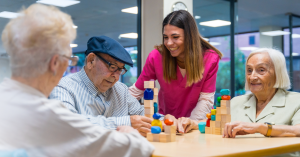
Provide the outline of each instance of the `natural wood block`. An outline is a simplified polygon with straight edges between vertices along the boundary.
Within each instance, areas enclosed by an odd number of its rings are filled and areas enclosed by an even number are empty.
[[[152,134],[153,138],[153,142],[160,142],[160,134]]]
[[[147,133],[147,137],[146,135],[148,141],[152,142],[153,140],[153,134],[151,133]]]
[[[216,107],[216,115],[221,114],[221,107]]]
[[[154,95],[153,99],[153,103],[154,102],[158,103],[158,95]]]
[[[153,115],[154,113],[154,107],[144,107],[144,114],[147,115],[145,114],[149,115],[147,114]]]
[[[176,139],[176,134],[172,134],[160,133],[159,136],[159,142],[174,142]]]
[[[221,128],[221,121],[215,121],[215,128]]]
[[[221,122],[221,128],[225,128],[225,124],[228,122]]]
[[[211,128],[209,127],[205,127],[205,134],[211,134]]]
[[[216,121],[221,121],[221,114],[217,114],[216,117]]]
[[[229,107],[230,109],[230,100],[221,100],[221,107]]]
[[[144,81],[144,88],[154,88],[154,81]]]
[[[210,126],[211,128],[215,128],[215,121],[210,121]]]
[[[154,96],[157,95],[158,95],[158,88],[154,88],[153,93],[154,91]]]
[[[144,107],[155,107],[153,105],[154,101],[152,100],[144,100]]]
[[[221,134],[221,128],[214,128],[214,134],[219,135]]]
[[[221,115],[222,117],[221,121],[224,122],[231,122],[231,115],[229,114],[223,114]]]
[[[221,107],[221,114],[230,114],[230,107]]]
[[[152,115],[150,114],[145,114],[144,116],[149,118],[153,118],[153,113]]]
[[[175,134],[176,136],[176,126],[174,125],[170,125],[172,126],[165,125],[164,128],[164,132],[167,134]]]

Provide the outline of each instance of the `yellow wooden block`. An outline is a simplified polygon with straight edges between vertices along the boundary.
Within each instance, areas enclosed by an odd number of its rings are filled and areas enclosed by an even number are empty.
[[[217,111],[216,117],[216,121],[221,121],[221,114],[217,114],[219,113]]]
[[[144,88],[154,88],[154,81],[144,81]]]
[[[144,100],[144,107],[155,107],[153,105],[154,101],[152,100]]]
[[[221,113],[219,114],[230,114],[230,107],[221,107]]]
[[[230,109],[230,100],[221,100],[221,107],[229,107]]]
[[[154,107],[144,107],[144,114],[148,114],[153,115],[154,113]]]
[[[164,132],[167,134],[175,134],[176,136],[176,126],[174,125],[170,125],[172,126],[165,125],[164,128]]]
[[[159,126],[161,129],[162,131],[162,122],[160,120],[156,119],[154,119],[151,124],[151,126]]]
[[[216,109],[211,109],[211,115],[216,115],[216,111],[217,113]]]
[[[153,99],[153,103],[154,102],[158,103],[158,95],[154,95]]]
[[[154,88],[153,90],[154,94],[155,95],[153,96],[158,95],[158,88]]]
[[[209,127],[205,127],[205,134],[211,134],[211,128]]]

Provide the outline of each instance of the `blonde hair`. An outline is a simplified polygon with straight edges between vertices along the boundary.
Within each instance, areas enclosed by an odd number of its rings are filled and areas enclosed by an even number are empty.
[[[10,58],[10,65],[13,76],[26,77],[24,78],[35,77],[46,72],[47,71],[49,62],[53,55],[58,54],[63,55],[70,51],[70,43],[76,38],[76,31],[73,27],[73,23],[71,17],[65,13],[62,12],[54,6],[47,6],[40,4],[34,4],[25,9],[23,9],[18,17],[9,21],[2,33],[2,38],[3,44]]]
[[[286,63],[284,55],[278,50],[270,48],[260,48],[256,50],[252,52],[251,52],[247,59],[245,67],[246,65],[247,67],[247,63],[250,58],[256,54],[263,53],[268,53],[272,62],[274,66],[275,76],[276,76],[276,80],[275,84],[273,88],[278,88],[287,90],[290,89],[291,84],[290,81],[286,66]],[[245,85],[245,90],[250,90],[249,87],[247,80],[246,78]]]

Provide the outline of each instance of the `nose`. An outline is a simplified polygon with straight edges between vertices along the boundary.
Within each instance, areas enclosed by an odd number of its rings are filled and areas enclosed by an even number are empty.
[[[251,74],[250,78],[251,82],[253,80],[257,80],[258,76],[257,78],[257,73],[254,69]]]
[[[169,46],[173,44],[173,41],[169,39],[167,41],[167,46]]]

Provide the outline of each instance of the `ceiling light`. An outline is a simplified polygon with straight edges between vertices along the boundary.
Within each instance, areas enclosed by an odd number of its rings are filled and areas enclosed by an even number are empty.
[[[195,16],[195,19],[200,19],[202,17],[198,16]]]
[[[217,27],[226,26],[231,24],[231,22],[222,20],[213,20],[211,21],[201,22],[198,24],[205,26],[213,27]]]
[[[70,47],[74,48],[72,47],[77,47],[79,45],[77,44],[70,44]]]
[[[209,39],[207,38],[202,37],[204,40],[209,41]]]
[[[129,52],[132,54],[137,54],[139,52],[137,50],[133,50]]]
[[[300,38],[300,34],[292,34],[292,38]]]
[[[21,14],[12,12],[4,11],[2,12],[0,12],[0,17],[7,18],[15,18],[19,16]]]
[[[209,42],[210,44],[214,46],[219,45],[221,44],[218,42]]]
[[[292,55],[293,56],[299,56],[299,53],[297,53],[293,52]]]
[[[135,7],[127,8],[121,10],[121,11],[126,13],[137,14],[138,13],[138,9],[136,5]]]
[[[122,38],[126,38],[137,39],[138,38],[138,34],[136,33],[127,33],[125,34],[120,34],[119,39]]]
[[[249,51],[253,51],[259,48],[257,47],[239,47],[240,50]]]
[[[274,31],[262,32],[261,34],[268,36],[277,36],[290,34],[290,32],[288,32],[280,30],[276,30]]]
[[[73,28],[76,29],[79,27],[74,25],[73,24]]]
[[[40,0],[35,2],[49,5],[52,5],[60,7],[66,7],[76,4],[80,3],[80,1],[74,0]]]

